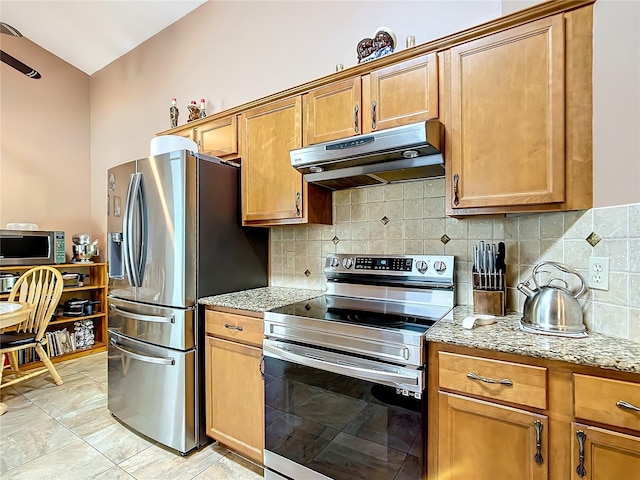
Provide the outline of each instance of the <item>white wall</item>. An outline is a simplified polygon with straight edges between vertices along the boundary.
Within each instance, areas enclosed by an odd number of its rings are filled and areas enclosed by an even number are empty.
[[[185,123],[187,115],[186,105],[192,100],[206,99],[209,113],[217,112],[300,84],[334,72],[336,62],[347,67],[357,64],[356,45],[363,38],[372,36],[378,26],[386,25],[395,31],[400,49],[404,47],[406,35],[414,35],[418,44],[500,17],[502,4],[497,0],[475,1],[349,1],[332,2],[318,1],[300,2],[276,1],[208,2],[129,53],[91,76],[92,188],[92,216],[95,230],[104,232],[105,214],[105,174],[110,166],[147,155],[149,142],[155,133],[168,129],[170,98],[177,97],[180,111],[179,124]]]

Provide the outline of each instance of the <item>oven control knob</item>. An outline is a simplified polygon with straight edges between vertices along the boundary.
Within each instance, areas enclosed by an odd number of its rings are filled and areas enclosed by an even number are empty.
[[[340,266],[340,262],[338,258],[334,257],[330,259],[330,267],[331,267],[335,268]]]
[[[436,272],[441,273],[445,272],[446,268],[447,268],[445,262],[441,261],[436,261],[434,264],[434,268]]]
[[[417,269],[419,273],[423,274],[427,271],[428,267],[428,266],[427,262],[423,261],[417,261],[416,264],[416,269]]]
[[[344,268],[349,269],[353,266],[353,259],[351,258],[345,258],[342,263]]]

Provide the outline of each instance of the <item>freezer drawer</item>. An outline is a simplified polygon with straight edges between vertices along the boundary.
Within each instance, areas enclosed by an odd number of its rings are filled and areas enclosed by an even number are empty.
[[[110,331],[109,336],[108,365],[108,410],[124,423],[140,433],[182,453],[186,453],[199,446],[200,409],[197,403],[198,393],[196,387],[196,350],[182,352],[154,346],[133,340]]]
[[[195,347],[195,308],[185,309],[162,307],[148,305],[137,302],[119,299],[109,296],[108,300],[109,306],[108,326],[110,330],[147,343],[179,350],[188,350]]]

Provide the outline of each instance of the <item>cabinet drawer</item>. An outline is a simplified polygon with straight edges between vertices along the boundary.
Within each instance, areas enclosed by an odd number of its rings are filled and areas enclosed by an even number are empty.
[[[574,374],[574,398],[575,416],[579,418],[620,427],[628,428],[640,431],[640,411],[634,410],[634,406],[640,410],[640,383],[633,383],[578,374]],[[619,407],[617,402],[626,402],[626,407],[621,403]]]
[[[206,310],[205,316],[206,330],[207,334],[223,338],[234,341],[261,346],[263,337],[263,319],[215,311]]]
[[[440,352],[438,356],[439,366],[439,387],[459,392],[472,394],[507,402],[543,409],[547,408],[547,372],[546,368],[487,359],[456,354]],[[506,384],[511,381],[511,385]]]

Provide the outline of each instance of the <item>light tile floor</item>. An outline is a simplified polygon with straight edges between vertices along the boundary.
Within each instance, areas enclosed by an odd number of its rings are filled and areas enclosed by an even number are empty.
[[[220,446],[209,445],[185,458],[129,430],[111,416],[106,407],[107,379],[106,352],[59,363],[55,365],[65,383],[57,387],[49,375],[45,374],[0,390],[0,400],[8,405],[8,411],[0,417],[0,475],[1,479],[50,480],[123,480],[128,479],[151,480],[157,479],[186,480],[258,480],[263,478],[263,469]]]

